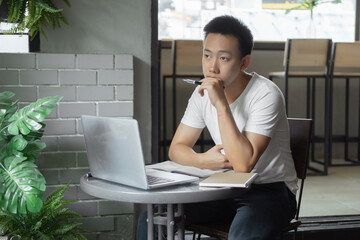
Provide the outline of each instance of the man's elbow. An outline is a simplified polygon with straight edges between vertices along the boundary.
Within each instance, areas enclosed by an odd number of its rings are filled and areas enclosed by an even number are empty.
[[[174,152],[173,148],[174,148],[172,145],[171,143],[168,153],[168,156],[171,161],[174,157]]]
[[[176,158],[176,154],[177,150],[176,150],[178,146],[176,143],[172,142],[170,145],[168,153],[168,156],[170,160],[175,161]]]
[[[250,173],[253,169],[257,161],[253,160],[242,160],[244,161],[239,161],[238,164],[233,164],[234,173],[235,172],[237,172]]]
[[[233,167],[234,171],[234,172],[243,173],[250,173],[252,171],[253,167],[254,166],[250,166],[244,165],[243,166],[239,166]]]

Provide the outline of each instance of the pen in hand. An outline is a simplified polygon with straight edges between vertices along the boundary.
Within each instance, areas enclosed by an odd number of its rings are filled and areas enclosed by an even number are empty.
[[[185,82],[191,84],[201,85],[203,83],[201,82],[196,80],[188,79],[181,79]]]

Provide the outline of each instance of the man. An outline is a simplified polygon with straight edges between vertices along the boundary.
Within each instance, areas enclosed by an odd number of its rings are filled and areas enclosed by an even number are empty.
[[[231,16],[220,16],[209,22],[204,29],[205,34],[202,64],[205,78],[201,80],[202,84],[196,88],[191,97],[184,115],[172,141],[169,151],[170,159],[181,164],[214,170],[228,167],[236,172],[257,172],[258,176],[249,191],[237,198],[207,203],[201,203],[185,205],[186,223],[232,220],[228,239],[275,239],[279,237],[282,230],[294,216],[296,211],[296,203],[295,196],[297,188],[297,181],[295,169],[291,155],[290,146],[289,129],[284,106],[284,99],[281,92],[273,82],[255,73],[249,73],[245,71],[251,62],[251,52],[253,44],[253,38],[250,30],[239,20]],[[216,145],[204,153],[197,153],[192,149],[204,127],[207,127]]]

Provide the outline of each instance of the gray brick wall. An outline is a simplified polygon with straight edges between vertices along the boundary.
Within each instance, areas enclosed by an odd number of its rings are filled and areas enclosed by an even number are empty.
[[[133,56],[126,54],[109,55],[103,54],[64,54],[42,53],[15,54],[1,53],[0,58],[0,91],[13,91],[20,100],[20,108],[40,98],[57,95],[64,97],[52,114],[43,122],[46,123],[45,134],[42,140],[47,146],[38,158],[36,162],[40,170],[44,175],[47,181],[46,196],[59,187],[65,185],[68,181],[72,181],[70,187],[65,193],[65,199],[79,201],[69,206],[70,209],[76,211],[85,218],[81,221],[92,233],[86,234],[86,238],[95,240],[104,239],[132,239],[133,204],[98,199],[81,191],[79,184],[80,177],[89,171],[80,117],[83,114],[90,115],[132,117],[134,104],[133,81],[134,77],[133,68]]]

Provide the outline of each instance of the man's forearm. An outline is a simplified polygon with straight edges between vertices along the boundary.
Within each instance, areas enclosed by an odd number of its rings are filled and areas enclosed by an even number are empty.
[[[218,122],[222,141],[226,155],[231,163],[235,171],[244,172],[250,172],[254,166],[253,159],[254,154],[252,146],[250,142],[240,131],[237,127],[234,120],[229,107],[225,106],[221,109],[217,109],[218,115]]]
[[[196,153],[193,149],[188,146],[181,144],[175,144],[170,147],[169,154],[169,159],[173,161],[183,165],[192,166],[200,168],[204,168],[201,159],[201,154]]]

